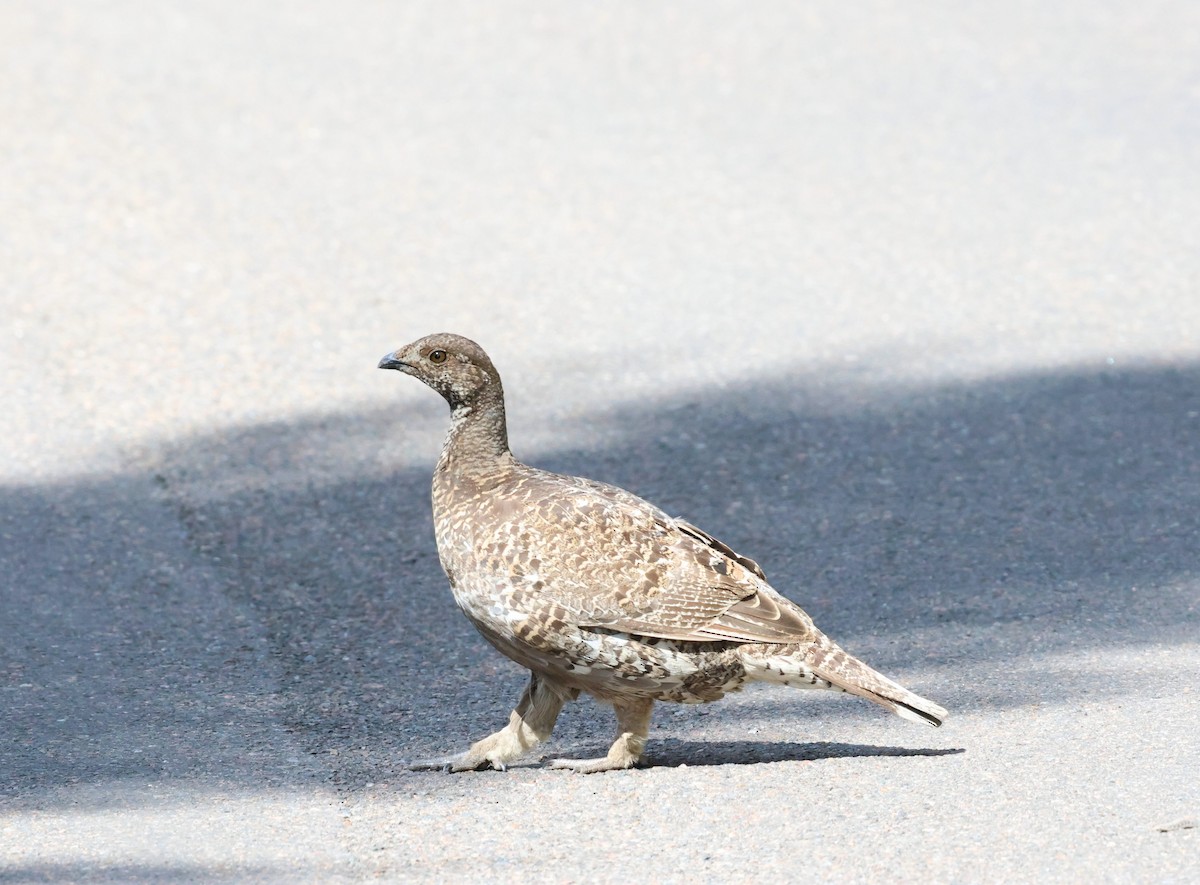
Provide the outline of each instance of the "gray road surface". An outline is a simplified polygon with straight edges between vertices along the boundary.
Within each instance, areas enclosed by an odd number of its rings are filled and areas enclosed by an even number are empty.
[[[0,865],[2,881],[827,881],[1042,882],[1200,881],[1200,782],[1200,6],[1193,3],[937,4],[135,2],[10,2],[0,5]],[[443,403],[415,382],[373,368],[385,351],[436,329],[464,332],[486,345],[507,379],[514,450],[529,462],[623,484],[748,553],[847,648],[953,711],[943,730],[922,729],[848,698],[761,690],[701,708],[659,707],[645,768],[591,778],[529,766],[460,776],[406,772],[402,760],[455,750],[503,723],[523,679],[456,614],[434,555],[426,485],[447,420]],[[612,727],[607,712],[586,701],[568,709],[546,754],[597,753]]]

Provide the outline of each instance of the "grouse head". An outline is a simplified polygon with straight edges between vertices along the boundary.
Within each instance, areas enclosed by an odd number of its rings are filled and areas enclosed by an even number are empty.
[[[442,395],[454,410],[463,407],[470,407],[483,395],[497,396],[502,394],[500,377],[490,359],[480,346],[470,339],[450,333],[436,333],[399,348],[383,357],[377,366],[382,369],[394,369],[416,377]]]

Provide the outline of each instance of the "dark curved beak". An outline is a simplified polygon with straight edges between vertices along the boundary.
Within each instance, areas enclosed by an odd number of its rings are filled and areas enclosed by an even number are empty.
[[[393,369],[403,371],[412,367],[411,365],[397,358],[394,351],[384,356],[378,364],[378,368],[383,369]]]

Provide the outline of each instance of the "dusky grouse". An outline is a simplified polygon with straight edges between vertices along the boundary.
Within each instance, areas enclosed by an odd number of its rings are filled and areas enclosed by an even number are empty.
[[[501,378],[486,353],[475,342],[454,334],[434,334],[387,354],[378,365],[414,376],[442,395],[450,404],[452,424],[434,474],[432,500],[438,550],[457,604],[492,646],[531,671],[530,680],[507,726],[451,758],[415,763],[413,768],[501,769],[549,737],[563,704],[586,692],[614,706],[619,734],[604,758],[554,761],[552,767],[592,772],[631,767],[643,753],[654,701],[711,702],[751,681],[844,691],[870,700],[905,718],[940,726],[946,711],[872,670],[826,637],[803,610],[772,588],[758,565],[689,523],[670,516],[628,491],[598,482],[537,470],[516,460],[509,449]]]

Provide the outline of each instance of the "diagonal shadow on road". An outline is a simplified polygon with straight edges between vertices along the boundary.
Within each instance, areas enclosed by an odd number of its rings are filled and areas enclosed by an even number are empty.
[[[24,801],[53,788],[117,779],[193,778],[231,784],[327,781],[348,788],[394,775],[399,760],[443,753],[500,725],[519,690],[521,674],[484,644],[454,608],[437,565],[428,510],[428,481],[445,410],[431,399],[404,415],[373,409],[228,430],[159,445],[132,457],[126,474],[0,489],[4,579],[0,596],[0,669],[6,712],[0,724],[0,787],[9,801]],[[1200,450],[1200,366],[1061,370],[954,384],[866,387],[799,373],[716,389],[689,391],[560,420],[558,448],[522,456],[539,466],[618,483],[691,520],[762,564],[774,583],[852,651],[955,711],[1004,709],[1164,690],[1152,669],[1140,669],[1136,656],[1200,636]],[[805,757],[822,745],[727,742],[693,750],[720,714],[673,723],[675,737],[651,750],[651,759],[712,758],[722,762]],[[594,745],[608,718],[588,712],[564,718],[555,748]],[[757,716],[804,716],[804,696],[776,692],[754,702]],[[844,700],[819,707],[826,721],[877,715],[875,710]],[[379,460],[381,446],[405,453],[401,467]],[[850,755],[891,754],[884,747],[856,750]]]

